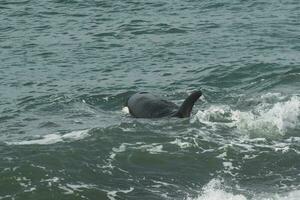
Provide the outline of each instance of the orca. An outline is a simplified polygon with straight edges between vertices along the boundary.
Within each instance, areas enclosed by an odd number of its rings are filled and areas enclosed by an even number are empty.
[[[195,91],[188,96],[182,104],[181,106],[177,106],[175,103],[171,102],[147,92],[142,92],[136,93],[129,97],[125,105],[128,107],[129,112],[133,117],[138,118],[153,118],[172,117],[185,118],[190,116],[192,109],[195,103],[203,93],[200,91]]]

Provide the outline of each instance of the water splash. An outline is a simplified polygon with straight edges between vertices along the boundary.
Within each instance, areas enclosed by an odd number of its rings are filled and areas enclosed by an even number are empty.
[[[289,129],[293,129],[297,127],[297,122],[299,121],[298,117],[300,116],[300,99],[296,96],[285,102],[281,102],[275,103],[273,107],[269,109],[263,105],[258,107],[256,112],[250,112],[232,111],[232,118],[235,122],[237,128],[243,132],[247,132],[254,136],[258,136],[262,135],[266,136],[285,135]]]
[[[223,199],[230,200],[246,200],[248,199],[244,196],[239,194],[236,194],[236,195],[229,192],[226,192],[223,187],[221,180],[216,179],[212,179],[208,184],[204,186],[200,195],[196,198],[189,198],[188,196],[187,200],[219,200]]]
[[[274,103],[274,98],[278,97],[276,101],[284,99],[276,93],[276,95],[271,98],[270,95],[263,95],[261,98],[263,102],[254,107],[249,111],[234,110],[229,107],[225,105],[219,106],[212,106],[207,109],[203,111],[198,111],[194,118],[190,122],[200,121],[200,122],[215,128],[217,124],[218,125],[225,125],[231,127],[236,127],[241,133],[245,133],[252,137],[274,137],[284,135],[291,129],[295,129],[299,123],[300,111],[300,99],[298,96],[294,96],[287,100],[283,102],[278,102]]]

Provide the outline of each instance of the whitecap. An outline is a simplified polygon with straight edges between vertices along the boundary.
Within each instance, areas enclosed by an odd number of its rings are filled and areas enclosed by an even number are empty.
[[[233,194],[224,190],[222,185],[221,180],[216,179],[212,179],[208,184],[204,186],[201,193],[198,197],[194,198],[192,198],[188,197],[187,200],[220,200],[224,199],[229,200],[247,200],[247,199],[244,195],[238,194]]]
[[[209,183],[204,186],[197,197],[187,197],[186,200],[220,200],[224,199],[229,200],[299,200],[300,198],[300,190],[293,190],[288,192],[282,193],[260,193],[250,195],[253,197],[248,197],[240,192],[240,191],[235,192],[230,189],[227,188],[231,188],[225,185],[224,184],[221,180],[217,179],[212,179]],[[247,191],[245,190],[243,189],[243,191]]]
[[[6,142],[6,144],[11,145],[33,145],[31,144],[45,145],[54,144],[60,142],[68,142],[73,141],[80,140],[89,136],[88,131],[90,130],[81,130],[79,131],[73,131],[69,133],[63,134],[63,135],[55,133],[41,136],[41,138],[37,139],[28,140],[11,142]]]
[[[157,154],[165,152],[167,152],[163,150],[163,145],[155,143],[147,145],[142,145],[142,146],[135,148],[138,149],[144,150],[150,153],[151,154]]]
[[[178,146],[182,149],[188,148],[194,145],[190,144],[192,143],[182,141],[181,139],[177,138],[175,140],[170,142],[170,144],[174,144]]]
[[[118,199],[115,197],[117,197],[117,193],[124,193],[126,194],[133,191],[134,189],[135,188],[131,187],[130,188],[126,190],[122,190],[120,189],[111,191],[103,190],[103,191],[107,192],[107,196],[110,200],[114,200]]]
[[[239,130],[244,131],[251,134],[256,136],[263,135],[267,136],[276,135],[284,135],[290,129],[294,129],[299,121],[300,111],[300,101],[298,97],[294,96],[289,100],[285,102],[279,102],[274,104],[274,106],[269,109],[263,105],[259,106],[255,112],[250,112],[232,111],[232,119],[234,119],[236,123],[235,123]]]

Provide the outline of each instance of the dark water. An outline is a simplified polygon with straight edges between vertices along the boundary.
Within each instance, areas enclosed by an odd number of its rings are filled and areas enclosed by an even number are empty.
[[[251,1],[243,0],[136,1],[54,0],[41,1],[31,0],[24,1],[0,0],[0,199],[171,199],[208,200],[224,199],[241,200],[300,200],[300,5],[299,0],[255,0]],[[149,91],[180,104],[191,91],[200,89],[205,96],[195,104],[191,119],[165,119],[159,120],[137,119],[130,117],[123,107],[125,99],[136,91]]]

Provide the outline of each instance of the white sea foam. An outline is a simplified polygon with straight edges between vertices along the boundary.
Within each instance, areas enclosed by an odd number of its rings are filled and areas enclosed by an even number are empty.
[[[65,185],[59,184],[59,188],[64,191],[64,194],[73,194],[75,192],[81,192],[85,190],[86,189],[97,189],[97,186],[93,184],[87,184],[79,182],[80,183],[73,184],[69,183]]]
[[[153,182],[157,184],[158,185],[154,185],[158,187],[163,186],[168,186],[177,187],[175,188],[179,187],[177,185],[165,182],[162,181],[152,180]]]
[[[187,200],[224,200],[222,199],[231,200],[246,200],[248,199],[244,196],[240,194],[233,194],[229,192],[226,192],[223,188],[221,181],[217,179],[212,179],[208,184],[204,186],[200,195],[196,198],[192,198],[188,197]]]
[[[268,194],[267,193],[261,194],[254,194],[251,198],[246,196],[240,192],[236,192],[228,191],[224,188],[228,188],[229,187],[225,187],[221,180],[217,179],[212,179],[208,184],[203,187],[198,197],[195,198],[187,197],[186,200],[224,200],[222,199],[231,200],[299,200],[300,198],[300,190],[296,190],[285,193],[278,194],[274,193]]]
[[[111,200],[116,200],[117,194],[118,193],[125,193],[125,194],[133,191],[134,189],[135,188],[131,187],[127,190],[122,190],[120,189],[112,191],[107,191],[103,190],[106,192],[107,192],[107,197]]]
[[[101,168],[103,170],[102,172],[107,174],[112,175],[112,170],[116,167],[113,164],[114,160],[118,153],[126,152],[127,146],[131,146],[132,144],[127,143],[123,143],[118,147],[113,147],[111,152],[110,153],[108,157],[105,161],[105,164],[100,166],[101,165],[97,165],[97,167]],[[125,171],[123,170],[121,169],[121,171]]]
[[[300,99],[296,96],[285,102],[279,102],[274,104],[274,106],[269,109],[263,105],[258,107],[255,115],[253,112],[247,112],[233,111],[232,114],[233,118],[236,122],[237,127],[241,130],[245,130],[254,134],[260,134],[260,135],[264,133],[269,135],[272,134],[279,134],[284,135],[287,131],[289,129],[295,128],[299,121],[298,117],[300,116]]]
[[[97,186],[92,184],[87,184],[81,183],[79,184],[66,184],[66,186],[74,191],[82,191],[84,189],[92,189],[97,188]]]
[[[233,121],[231,111],[232,113],[232,111],[229,106],[212,106],[207,109],[202,111],[203,110],[200,110],[196,113],[195,118],[192,118],[192,122],[195,122],[197,119],[203,123],[207,124],[208,125],[213,125],[221,123],[229,123]]]
[[[127,148],[134,149],[138,149],[149,152],[149,153],[154,154],[165,152],[163,149],[163,145],[158,143],[146,144],[142,142],[138,142],[133,144],[127,143],[122,143],[118,148],[114,148],[112,149],[114,154],[126,151]]]
[[[144,149],[151,154],[157,154],[165,152],[167,152],[163,150],[163,145],[157,144],[151,144],[149,145],[144,145],[140,147],[143,149]]]
[[[170,142],[170,144],[174,144],[178,146],[182,149],[188,148],[194,145],[190,144],[192,143],[182,141],[182,139],[176,138],[175,140]]]
[[[12,196],[13,195],[6,195],[4,196],[0,196],[0,200],[5,199],[13,199]]]
[[[192,122],[199,120],[200,122],[208,125],[214,127],[219,124],[220,125],[224,125],[232,127],[237,127],[240,132],[249,134],[251,136],[257,137],[261,136],[265,137],[269,137],[281,135],[285,135],[288,130],[297,127],[297,124],[299,124],[300,110],[300,98],[297,96],[292,96],[288,101],[274,103],[274,99],[270,99],[276,97],[278,101],[284,99],[277,96],[280,94],[272,95],[268,94],[261,97],[262,99],[262,103],[254,107],[249,111],[232,110],[229,106],[212,106],[207,109],[203,111],[198,111],[194,118],[193,117]]]
[[[61,142],[69,142],[73,141],[80,140],[89,136],[88,131],[90,130],[82,130],[78,131],[73,131],[69,133],[63,134],[64,135],[54,133],[45,135],[38,139],[26,140],[22,141],[10,142],[6,142],[6,144],[11,145],[30,145],[34,144],[43,145],[47,145],[56,143]]]
[[[116,168],[117,169],[125,173],[129,173],[127,171],[122,169],[115,166],[114,166],[113,162],[115,161],[117,155],[123,152],[134,149],[135,150],[139,150],[144,152],[148,152],[150,154],[158,154],[167,152],[163,150],[163,145],[158,143],[155,143],[147,144],[143,142],[136,142],[136,143],[129,144],[131,143],[123,143],[118,147],[113,147],[111,152],[110,152],[108,157],[104,160],[105,162],[105,164],[100,166],[101,165],[97,165],[98,168],[101,168],[104,173],[112,175],[112,170]]]

